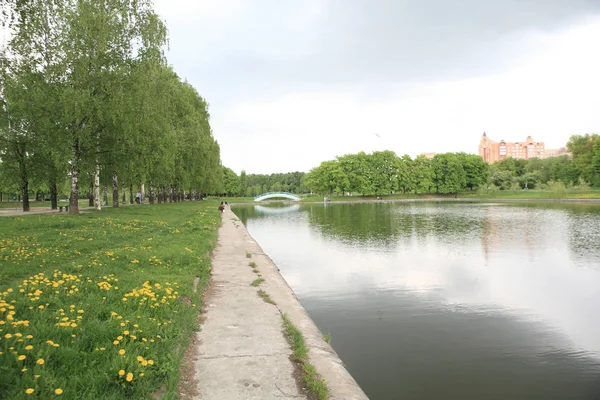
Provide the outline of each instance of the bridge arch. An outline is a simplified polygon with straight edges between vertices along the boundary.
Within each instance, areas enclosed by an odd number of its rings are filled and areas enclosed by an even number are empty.
[[[300,196],[297,195],[292,193],[286,192],[268,192],[270,193],[265,193],[255,197],[254,200],[256,202],[262,201],[267,199],[276,198],[286,198],[291,200],[298,201],[300,200]]]

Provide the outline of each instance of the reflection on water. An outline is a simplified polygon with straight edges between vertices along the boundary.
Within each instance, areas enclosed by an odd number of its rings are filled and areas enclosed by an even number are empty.
[[[600,399],[600,206],[557,204],[500,205],[494,204],[376,203],[370,204],[297,205],[295,209],[279,208],[275,214],[270,207],[238,207],[234,209],[254,237],[275,262],[321,330],[332,334],[334,346],[355,378],[371,399]]]

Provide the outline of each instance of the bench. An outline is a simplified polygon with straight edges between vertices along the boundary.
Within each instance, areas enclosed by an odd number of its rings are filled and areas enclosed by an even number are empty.
[[[63,211],[63,207],[67,213],[68,211],[69,206],[68,205],[66,206],[58,206],[59,208],[59,212],[62,212]]]

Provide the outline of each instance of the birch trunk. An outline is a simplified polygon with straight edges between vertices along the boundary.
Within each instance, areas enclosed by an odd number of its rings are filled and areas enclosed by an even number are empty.
[[[143,184],[141,184],[140,189],[141,196],[140,200],[140,204],[144,203],[145,195],[145,185]]]
[[[76,162],[73,162],[71,168],[71,191],[70,202],[69,213],[74,214],[78,214],[79,212],[78,202],[79,190],[79,181],[78,183],[79,175],[79,171],[77,167]]]
[[[108,191],[106,186],[103,186],[103,205],[106,206],[107,206],[108,200]]]
[[[94,204],[95,208],[97,211],[101,210],[100,195],[100,184],[99,182],[100,168],[98,160],[96,158],[96,164],[94,174]]]
[[[116,169],[114,169],[113,172],[113,177],[112,181],[113,185],[113,208],[118,208],[119,206],[119,193],[118,178],[118,174]]]

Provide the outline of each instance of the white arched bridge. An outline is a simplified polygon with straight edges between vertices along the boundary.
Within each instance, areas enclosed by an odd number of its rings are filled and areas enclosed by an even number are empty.
[[[278,198],[284,198],[296,201],[300,201],[300,196],[297,195],[292,193],[286,192],[268,192],[270,193],[265,193],[255,197],[253,200],[257,202],[262,201],[267,199]]]

